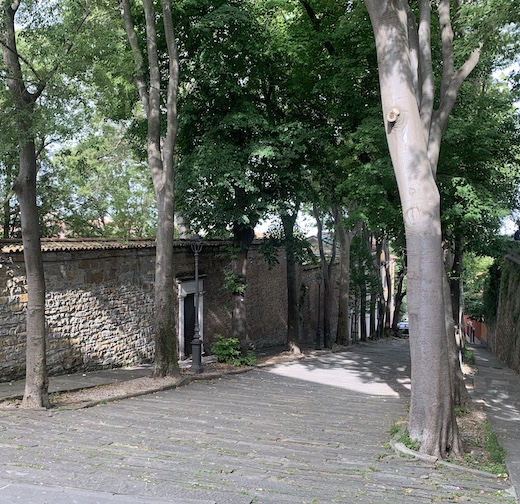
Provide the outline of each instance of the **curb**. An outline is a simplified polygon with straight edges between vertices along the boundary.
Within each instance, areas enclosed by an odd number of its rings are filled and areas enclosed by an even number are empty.
[[[251,367],[251,368],[242,369],[226,372],[218,372],[196,375],[189,375],[181,377],[180,381],[177,383],[154,388],[138,392],[91,401],[69,407],[61,407],[55,408],[62,411],[67,410],[77,410],[91,408],[99,405],[151,394],[163,391],[176,389],[190,384],[195,381],[199,381],[219,379],[229,375],[233,375],[242,374],[250,371],[255,368]],[[80,390],[85,390],[89,388],[95,388],[96,386],[92,387],[83,388],[66,391],[68,392],[72,392]],[[52,408],[46,411],[52,411]]]
[[[501,478],[498,475],[488,472],[463,466],[445,461],[431,455],[420,453],[405,446],[403,443],[395,442],[396,436],[390,441],[390,444],[396,453],[399,453],[410,456],[422,461],[430,463],[436,466],[440,465],[448,468],[465,472],[495,480]]]

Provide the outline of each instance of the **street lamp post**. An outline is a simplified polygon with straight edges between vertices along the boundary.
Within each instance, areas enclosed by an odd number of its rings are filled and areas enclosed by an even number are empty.
[[[318,286],[318,290],[317,313],[317,322],[316,337],[316,341],[315,350],[322,350],[321,341],[321,289],[322,277],[319,273],[316,277],[316,282]]]
[[[202,249],[202,240],[200,236],[196,235],[191,242],[191,249],[194,254],[195,262],[195,310],[194,333],[192,343],[192,364],[191,369],[194,373],[199,374],[203,372],[202,356],[201,347],[202,343],[200,339],[199,316],[199,277],[198,264],[199,254]]]

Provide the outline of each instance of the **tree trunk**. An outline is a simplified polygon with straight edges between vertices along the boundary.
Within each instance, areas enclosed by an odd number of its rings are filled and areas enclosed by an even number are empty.
[[[234,239],[234,247],[236,251],[236,255],[232,262],[233,275],[236,287],[233,293],[232,335],[232,337],[239,340],[241,349],[242,355],[246,355],[249,350],[251,342],[248,337],[247,328],[246,296],[247,286],[247,265],[248,251],[254,237],[254,229],[249,227],[245,228],[235,224],[233,233]]]
[[[341,218],[336,224],[336,232],[338,235],[338,239],[340,251],[340,262],[338,308],[338,320],[336,341],[338,345],[346,346],[350,344],[350,250],[352,238],[351,234],[347,231]]]
[[[398,272],[398,277],[397,286],[394,298],[395,305],[394,308],[394,314],[392,322],[392,333],[397,337],[399,333],[397,326],[400,312],[403,300],[406,295],[406,292],[403,287],[404,285],[404,279],[406,275],[406,270],[404,267]]]
[[[440,199],[428,153],[428,141],[425,135],[417,102],[408,44],[408,12],[405,5],[387,1],[365,0],[375,34],[383,112],[388,143],[401,199],[408,255],[408,299],[410,335],[412,390],[408,427],[411,439],[421,441],[420,451],[443,458],[450,454],[458,456],[461,450],[452,398],[452,378],[448,363],[443,288],[444,271],[441,240]]]
[[[294,354],[301,354],[299,328],[300,330],[300,320],[299,297],[298,280],[296,266],[296,261],[294,251],[294,228],[297,216],[297,212],[292,215],[285,214],[281,216],[286,242],[286,258],[288,311],[287,312],[287,340],[286,342],[287,350]]]
[[[384,331],[386,336],[388,336],[390,332],[391,324],[391,305],[393,293],[393,289],[392,280],[390,269],[390,257],[388,240],[384,239],[383,248],[385,256],[384,265],[384,271],[386,288],[385,305],[385,318]]]
[[[7,84],[17,117],[19,160],[19,172],[14,184],[14,189],[19,201],[20,209],[24,260],[26,271],[28,296],[26,322],[27,339],[26,344],[26,380],[22,407],[28,408],[49,407],[47,370],[46,364],[45,317],[45,284],[40,239],[38,211],[36,200],[36,178],[37,172],[36,151],[32,132],[35,103],[45,88],[45,83],[36,83],[32,94],[26,87],[17,50],[14,21],[19,2],[5,5],[0,31],[3,49],[3,60],[7,73]]]
[[[452,376],[452,398],[454,406],[463,406],[471,401],[470,395],[466,387],[461,367],[461,361],[459,357],[459,347],[456,340],[456,329],[451,309],[451,297],[449,281],[447,275],[444,275],[444,292],[446,312],[445,314],[446,338],[448,350],[449,366]]]
[[[174,273],[173,250],[174,224],[174,150],[178,126],[177,115],[177,97],[179,73],[178,55],[173,26],[170,1],[162,0],[162,10],[169,68],[166,95],[166,134],[162,138],[161,117],[162,113],[161,80],[157,42],[156,15],[152,0],[142,0],[145,15],[146,33],[147,68],[138,40],[133,22],[129,0],[122,0],[121,4],[123,21],[136,66],[136,83],[147,122],[147,144],[148,162],[156,196],[158,212],[158,223],[156,239],[156,258],[154,308],[154,327],[155,349],[154,376],[180,376],[178,361],[178,345],[174,314]]]
[[[384,317],[386,312],[385,303],[384,289],[382,279],[382,270],[381,258],[383,247],[383,242],[379,238],[376,242],[376,256],[375,258],[377,271],[379,276],[379,293],[377,299],[377,326],[376,335],[377,339],[383,338],[384,333]]]
[[[336,232],[334,235],[331,249],[331,258],[327,260],[323,244],[323,225],[317,207],[313,205],[313,213],[316,220],[318,233],[317,234],[320,257],[324,289],[323,298],[323,343],[325,348],[331,348],[334,342],[332,339],[332,319],[334,303],[334,290],[332,285],[332,277],[336,254]],[[331,210],[334,216],[334,220],[337,221],[337,207]]]
[[[367,338],[367,325],[366,321],[367,303],[366,283],[362,282],[359,287],[360,297],[360,314],[359,312],[360,320],[360,336],[359,338],[361,342],[366,342]]]
[[[464,345],[463,326],[464,326],[461,300],[462,290],[463,253],[463,247],[460,238],[455,237],[454,242],[454,249],[453,256],[450,257],[450,261],[449,272],[450,270],[449,280],[451,296],[451,308],[455,326],[455,333],[456,343],[459,348],[462,349]]]
[[[377,298],[371,290],[370,296],[370,300],[369,304],[370,308],[369,331],[370,337],[377,340],[376,323],[376,314]]]
[[[455,239],[453,254],[448,250],[445,251],[445,269],[449,274],[449,278],[445,274],[445,283],[444,292],[446,304],[446,332],[451,369],[453,370],[453,399],[455,406],[462,406],[470,401],[470,395],[466,387],[461,367],[461,361],[460,352],[463,346],[461,327],[461,307],[460,303],[461,297],[462,257],[461,245],[460,240]]]
[[[174,224],[173,219],[173,185],[166,185],[156,193],[157,203],[159,209],[156,240],[156,255],[154,297],[155,349],[154,369],[153,373],[155,377],[174,376],[181,375],[178,363],[178,346],[173,307],[175,300],[174,292],[173,237]]]
[[[38,211],[36,201],[36,175],[37,171],[35,147],[33,139],[26,139],[20,154],[20,171],[14,187],[20,205],[24,262],[26,270],[28,295],[27,309],[26,372],[25,388],[22,407],[29,408],[50,407],[48,392],[48,381],[46,365],[45,310],[45,286],[43,264],[40,241]]]

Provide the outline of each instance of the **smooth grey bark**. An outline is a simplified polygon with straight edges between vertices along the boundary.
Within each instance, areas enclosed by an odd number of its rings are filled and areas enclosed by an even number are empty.
[[[173,250],[174,228],[174,150],[178,126],[177,115],[177,97],[179,78],[179,65],[170,2],[166,0],[161,1],[165,36],[168,54],[168,81],[166,90],[161,88],[161,72],[157,44],[156,14],[152,0],[142,0],[145,17],[147,64],[143,56],[133,22],[129,0],[122,0],[120,4],[122,17],[136,68],[135,80],[147,122],[147,147],[148,161],[157,201],[158,218],[156,242],[155,292],[154,297],[155,349],[154,376],[179,375],[177,334],[174,315],[174,271]],[[161,96],[166,92],[166,134],[162,136],[161,119]]]
[[[435,181],[441,138],[461,84],[477,63],[480,51],[475,50],[459,70],[455,71],[453,60],[453,33],[451,25],[449,0],[441,0],[438,5],[442,42],[443,71],[440,92],[439,108],[434,110],[434,84],[430,41],[431,9],[429,0],[419,0],[419,25],[406,1],[398,0],[365,0],[375,35],[382,103],[387,140],[397,180],[402,207],[408,255],[408,305],[409,309],[412,387],[410,412],[408,425],[411,438],[421,442],[421,452],[444,458],[449,455],[459,455],[461,447],[455,418],[452,391],[453,370],[449,366],[444,287],[445,275],[443,262],[440,214],[440,197]]]
[[[13,186],[20,205],[24,262],[26,270],[28,297],[27,304],[26,371],[25,390],[21,407],[27,408],[50,407],[46,363],[45,314],[45,283],[40,238],[38,211],[36,200],[36,180],[37,170],[36,151],[32,128],[35,104],[45,87],[45,83],[39,83],[32,92],[26,87],[16,43],[15,28],[15,16],[20,4],[16,1],[9,3],[3,2],[3,15],[0,35],[3,49],[3,59],[7,74],[7,85],[17,118],[19,161],[19,171]]]

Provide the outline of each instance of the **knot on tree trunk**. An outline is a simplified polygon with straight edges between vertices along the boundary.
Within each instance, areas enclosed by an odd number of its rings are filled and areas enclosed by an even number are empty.
[[[387,113],[387,121],[390,123],[395,123],[400,114],[400,113],[399,109],[394,107]]]

